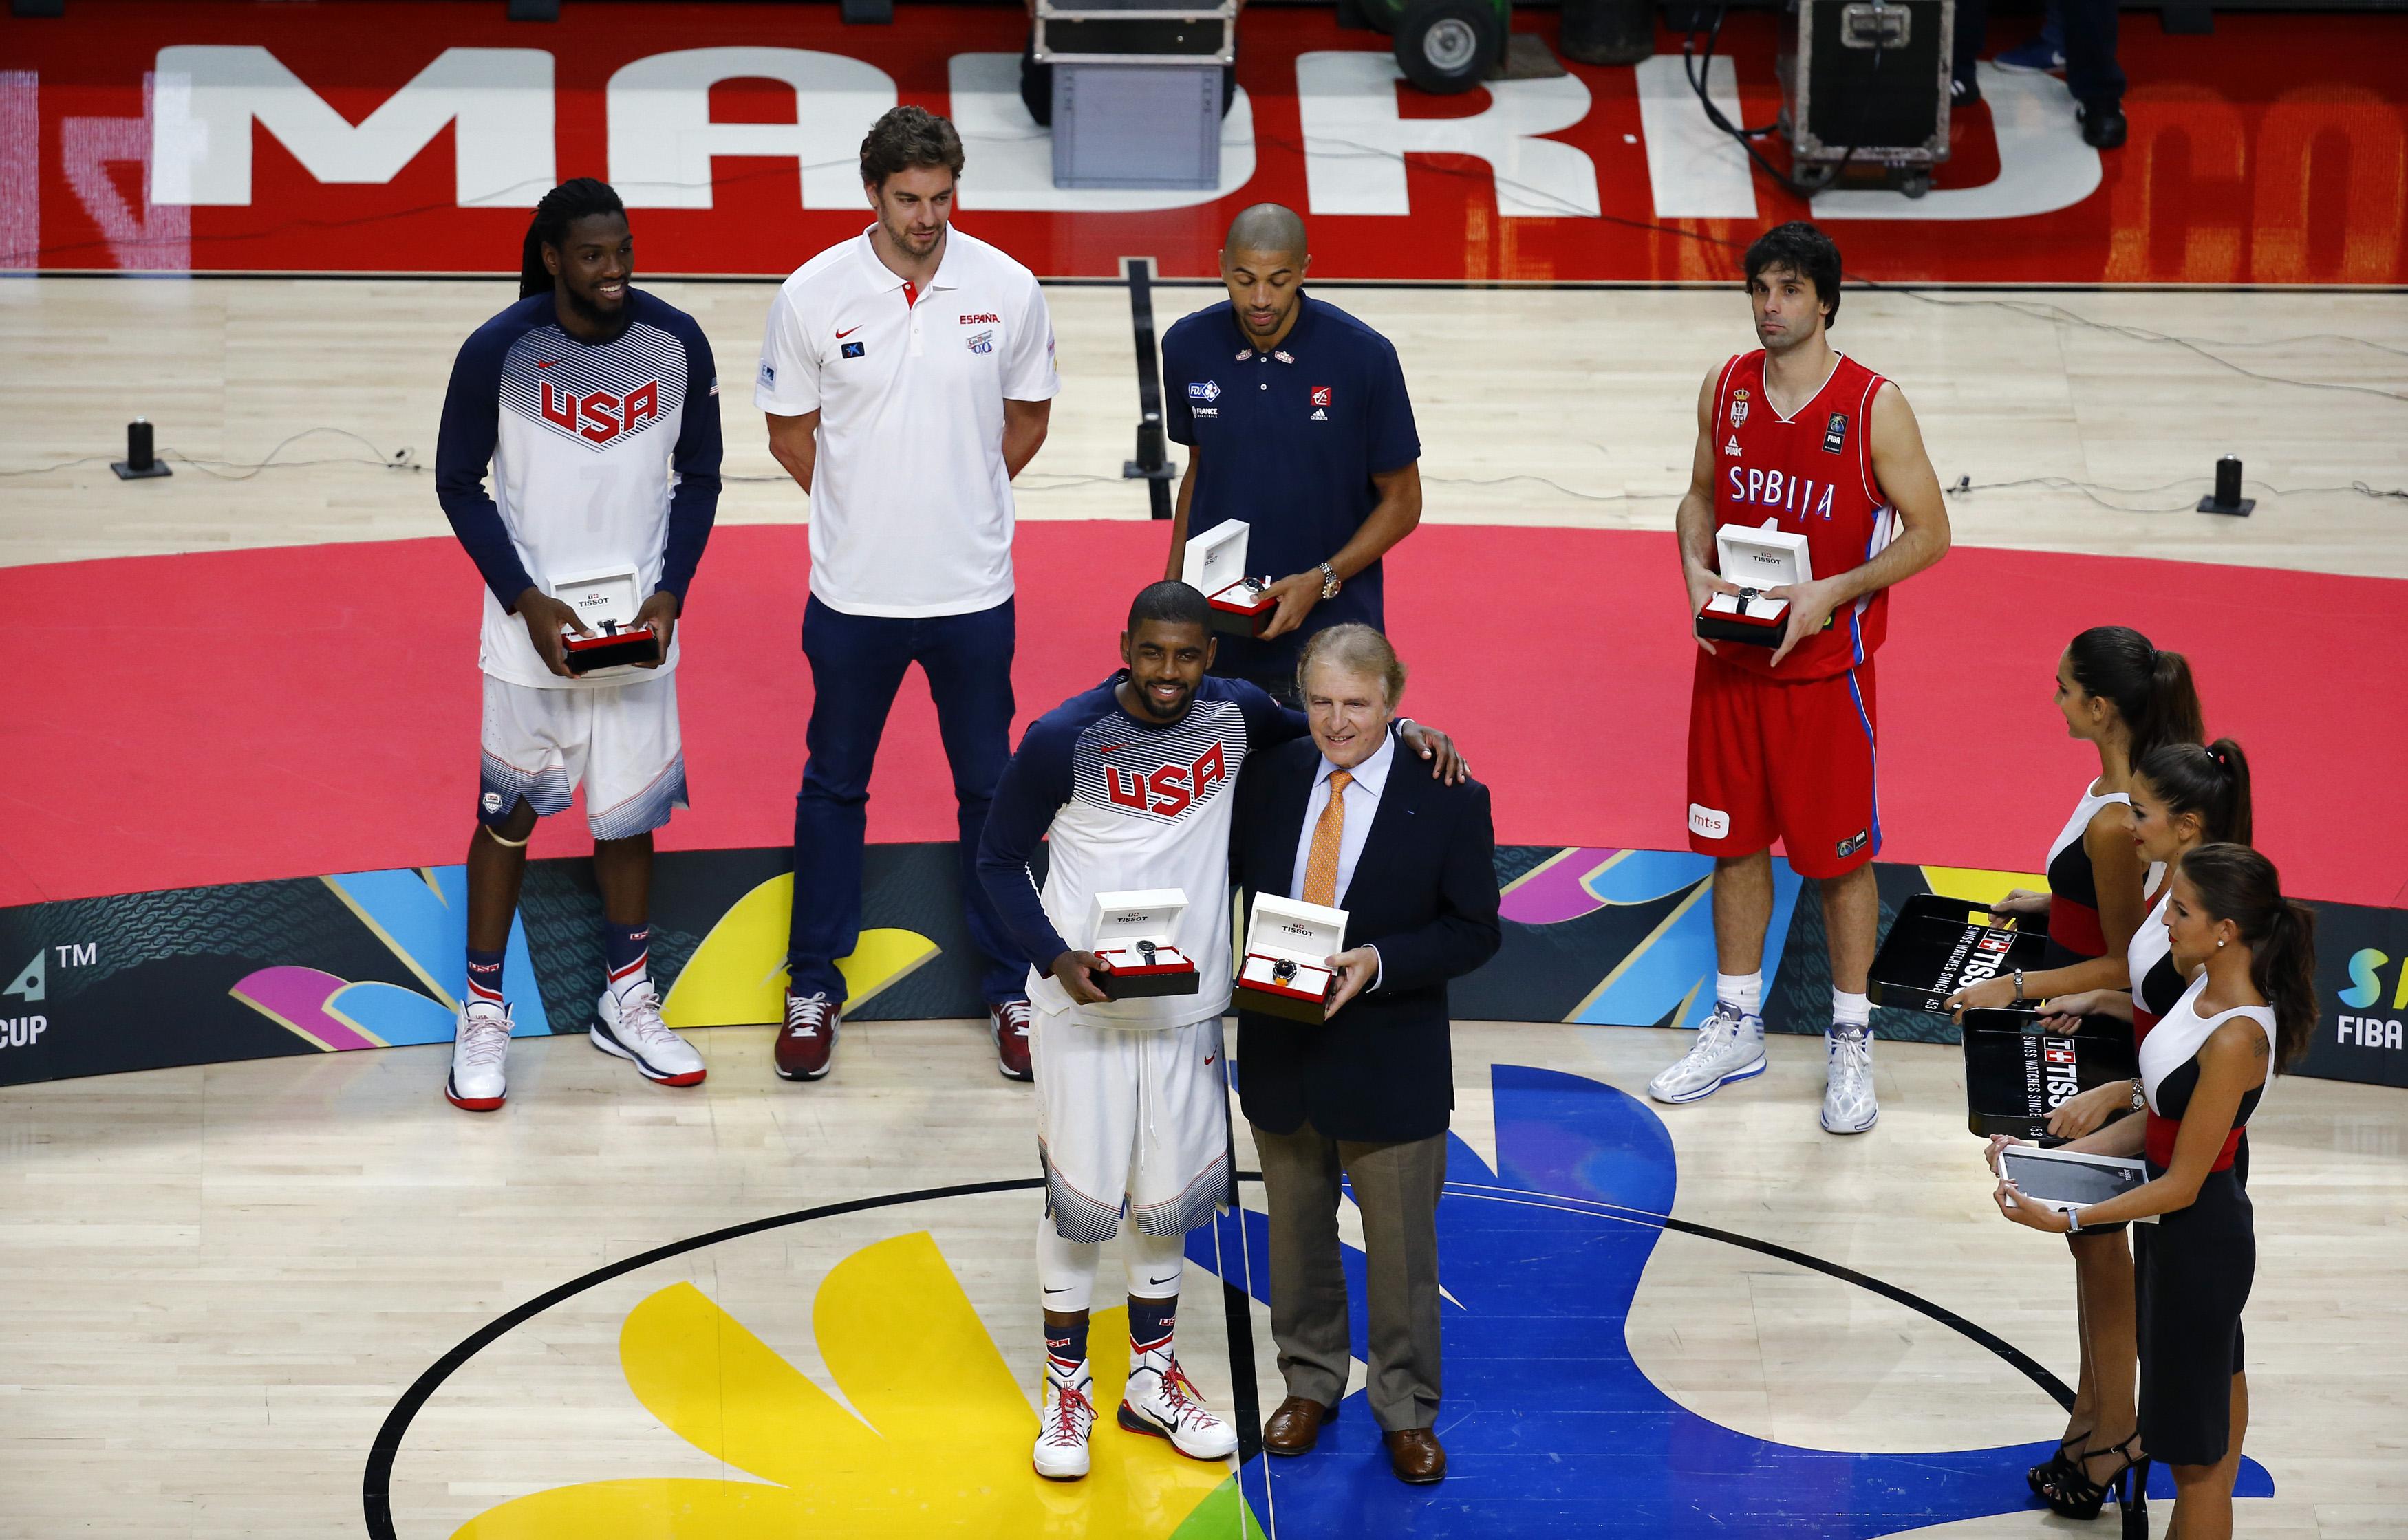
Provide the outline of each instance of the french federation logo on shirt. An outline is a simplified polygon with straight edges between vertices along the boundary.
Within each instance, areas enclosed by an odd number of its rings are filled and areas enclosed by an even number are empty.
[[[1186,389],[1190,400],[1208,402],[1216,401],[1222,392],[1216,381],[1208,380],[1203,382],[1191,382]]]

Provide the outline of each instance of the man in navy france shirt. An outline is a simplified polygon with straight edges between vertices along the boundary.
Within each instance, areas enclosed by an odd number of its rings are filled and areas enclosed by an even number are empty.
[[[1162,341],[1168,436],[1190,449],[1178,497],[1166,576],[1181,577],[1187,539],[1235,518],[1248,523],[1246,571],[1270,577],[1278,608],[1261,638],[1222,637],[1213,673],[1250,679],[1285,703],[1296,702],[1295,666],[1306,635],[1333,624],[1356,620],[1384,631],[1382,556],[1416,527],[1422,507],[1416,430],[1397,351],[1388,340],[1345,311],[1302,292],[1309,260],[1304,221],[1283,205],[1259,204],[1237,215],[1219,257],[1229,297],[1173,324]]]

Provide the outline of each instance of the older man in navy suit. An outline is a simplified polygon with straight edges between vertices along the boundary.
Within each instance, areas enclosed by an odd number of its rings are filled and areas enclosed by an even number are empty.
[[[1264,1447],[1276,1455],[1305,1453],[1344,1397],[1350,1366],[1348,1305],[1336,1218],[1342,1173],[1363,1217],[1367,1251],[1370,1405],[1396,1475],[1411,1483],[1442,1478],[1446,1456],[1433,1431],[1440,1396],[1440,1305],[1435,1215],[1443,1182],[1453,1091],[1447,982],[1485,962],[1501,941],[1489,793],[1479,782],[1397,773],[1396,713],[1405,672],[1386,640],[1369,626],[1343,623],[1311,637],[1297,673],[1312,734],[1250,760],[1240,783],[1234,843],[1235,877],[1242,889],[1344,907],[1349,917],[1327,1021],[1314,1026],[1241,1011],[1239,1059],[1241,1101],[1259,1155],[1268,1205],[1271,1320],[1287,1396],[1265,1426]]]

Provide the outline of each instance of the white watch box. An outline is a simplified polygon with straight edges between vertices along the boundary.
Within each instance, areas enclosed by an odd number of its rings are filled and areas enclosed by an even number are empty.
[[[571,673],[580,676],[605,672],[633,672],[633,664],[654,658],[658,644],[651,626],[635,626],[644,598],[638,570],[629,565],[562,575],[548,585],[552,596],[569,606],[592,635],[565,634],[565,655]]]
[[[584,623],[599,632],[607,621],[623,628],[632,624],[640,609],[642,598],[638,570],[632,566],[620,566],[563,575],[550,584],[551,594],[570,606]]]
[[[1109,965],[1093,979],[1111,1000],[1198,993],[1200,980],[1195,962],[1168,940],[1188,903],[1182,889],[1105,891],[1095,896],[1091,919],[1089,949]]]
[[[1773,519],[1756,528],[1731,524],[1720,526],[1715,535],[1718,573],[1740,588],[1740,594],[1715,592],[1697,617],[1697,635],[1714,640],[1731,640],[1770,647],[1779,646],[1785,629],[1787,600],[1764,597],[1766,590],[1813,581],[1808,537],[1804,534],[1781,530]]]
[[[573,573],[552,579],[552,595],[584,620],[591,635],[570,631],[561,635],[561,656],[579,679],[596,673],[613,679],[660,657],[660,643],[650,625],[636,625],[636,614],[643,610],[643,583],[634,568],[600,568],[590,573]]]
[[[1337,979],[1325,959],[1343,949],[1347,913],[1339,908],[1257,892],[1247,925],[1245,952],[1234,991],[1240,1008],[1266,1012],[1314,1025],[1326,1020],[1326,1002]]]
[[[1211,607],[1211,626],[1215,630],[1241,635],[1256,635],[1276,609],[1276,602],[1263,594],[1264,579],[1249,576],[1245,570],[1250,527],[1244,520],[1229,520],[1188,539],[1183,557],[1182,579],[1206,596]]]

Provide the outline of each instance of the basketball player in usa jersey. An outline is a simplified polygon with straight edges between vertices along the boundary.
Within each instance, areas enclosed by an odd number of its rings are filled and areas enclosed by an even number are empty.
[[[504,1105],[511,1018],[502,991],[507,949],[537,818],[566,810],[581,783],[593,837],[607,978],[589,1034],[594,1044],[656,1083],[691,1087],[706,1078],[702,1056],[665,1025],[647,964],[652,833],[688,802],[676,697],[677,624],[716,514],[723,449],[713,355],[695,319],[632,285],[633,242],[622,201],[607,184],[580,177],[542,197],[523,244],[520,300],[476,330],[456,357],[438,435],[437,482],[442,507],[486,584],[479,661],[483,677],[478,823],[466,859],[466,969],[446,1097],[463,1110],[491,1111]],[[641,601],[610,619],[651,627],[658,645],[649,659],[580,673],[568,666],[567,635],[597,632],[556,593],[568,581],[616,574]]]
[[[1042,1416],[1032,1467],[1049,1480],[1077,1480],[1089,1473],[1094,1381],[1088,1360],[1088,1327],[1103,1243],[1123,1234],[1128,1279],[1129,1370],[1115,1423],[1127,1432],[1165,1438],[1190,1459],[1222,1461],[1238,1447],[1236,1430],[1211,1411],[1177,1362],[1173,1339],[1186,1235],[1229,1200],[1229,1120],[1223,1019],[1230,999],[1229,865],[1234,788],[1251,752],[1305,735],[1308,719],[1249,681],[1207,676],[1216,651],[1204,595],[1181,581],[1162,581],[1138,593],[1120,642],[1124,669],[1037,719],[1003,774],[982,835],[977,870],[1016,943],[1034,962],[1027,977],[1039,1151],[1048,1194],[1037,1238],[1046,1347]],[[1114,1000],[1094,980],[1106,964],[1091,950],[1093,905],[1100,893],[1177,888],[1188,900],[1167,939],[1197,966],[1198,992]],[[1451,785],[1464,778],[1462,761],[1445,735],[1398,719],[1398,738]],[[1040,888],[1029,865],[1042,842],[1048,868]]]
[[[1761,959],[1774,900],[1770,848],[1777,836],[1794,872],[1817,880],[1825,913],[1833,993],[1822,1126],[1833,1134],[1865,1133],[1877,1121],[1867,985],[1880,914],[1871,862],[1883,844],[1876,785],[1874,656],[1886,630],[1886,589],[1939,561],[1951,540],[1941,492],[1911,410],[1895,384],[1831,348],[1827,334],[1840,306],[1842,260],[1834,242],[1813,225],[1796,221],[1769,231],[1747,250],[1743,264],[1760,350],[1732,357],[1707,375],[1700,393],[1692,483],[1675,520],[1692,613],[1737,586],[1716,569],[1716,529],[1767,526],[1806,535],[1811,581],[1764,591],[1787,603],[1786,626],[1771,647],[1698,637],[1687,750],[1688,825],[1693,849],[1717,858],[1713,898],[1718,969],[1715,1006],[1685,1056],[1649,1083],[1659,1102],[1689,1103],[1765,1070]]]

